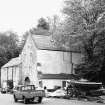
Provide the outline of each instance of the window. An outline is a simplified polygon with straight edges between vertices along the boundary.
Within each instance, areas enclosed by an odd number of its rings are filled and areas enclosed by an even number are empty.
[[[28,86],[24,86],[22,87],[22,91],[27,90],[35,90],[35,87],[30,85]]]
[[[66,81],[62,81],[62,88],[66,87]]]
[[[17,90],[19,90],[19,87],[17,87]]]
[[[35,60],[35,58],[33,52],[30,52],[30,62],[34,64]]]

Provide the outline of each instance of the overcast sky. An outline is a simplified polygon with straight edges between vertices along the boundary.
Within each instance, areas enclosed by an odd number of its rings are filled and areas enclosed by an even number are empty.
[[[45,17],[54,15],[55,14],[60,14],[60,12],[62,5],[62,0],[0,0],[0,32],[4,31],[11,30],[18,33],[20,35],[21,35],[27,30],[28,30],[33,27],[37,24],[37,20],[41,17]]]

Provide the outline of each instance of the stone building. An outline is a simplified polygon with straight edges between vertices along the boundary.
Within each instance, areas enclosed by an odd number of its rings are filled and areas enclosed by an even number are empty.
[[[23,48],[22,52],[18,58],[20,63],[14,64],[11,66],[7,64],[14,61],[12,60],[5,65],[2,68],[1,76],[2,74],[1,82],[3,82],[5,77],[5,81],[10,78],[6,75],[10,75],[8,74],[6,74],[10,71],[8,70],[13,71],[12,74],[11,78],[12,78],[16,86],[18,83],[23,84],[25,80],[25,78],[29,78],[31,84],[35,84],[36,86],[40,86],[39,85],[43,87],[45,86],[48,88],[53,88],[56,86],[66,87],[66,81],[67,81],[73,78],[72,74],[74,73],[74,69],[75,65],[79,63],[81,61],[81,57],[82,57],[81,53],[77,47],[66,48],[60,48],[54,45],[53,41],[51,40],[51,36],[39,35],[29,35]],[[16,74],[14,74],[15,70],[16,72]],[[17,75],[17,77],[15,76],[13,75]],[[13,58],[15,59],[17,58]],[[9,78],[6,78],[7,77]]]
[[[21,66],[21,61],[20,57],[16,57],[18,58],[14,58],[12,59],[6,64],[1,68],[1,86],[3,86],[3,84],[8,84],[7,83],[7,81],[10,80],[10,81],[13,80],[15,86],[16,84],[17,86],[19,79],[20,81],[21,71],[20,73],[21,69],[22,64]],[[7,86],[8,85],[6,85],[6,86]]]

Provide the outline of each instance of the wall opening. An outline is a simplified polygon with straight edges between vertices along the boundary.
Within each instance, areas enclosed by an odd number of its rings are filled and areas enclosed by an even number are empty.
[[[29,85],[30,83],[30,78],[29,77],[25,77],[24,83],[26,84],[24,85]]]

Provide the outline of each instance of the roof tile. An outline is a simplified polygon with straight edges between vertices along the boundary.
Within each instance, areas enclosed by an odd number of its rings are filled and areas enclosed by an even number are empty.
[[[21,63],[20,57],[15,57],[17,58],[12,58],[9,62],[5,64],[2,68],[10,67],[18,65]]]
[[[80,52],[80,50],[78,46],[64,47],[60,47],[56,45],[55,44],[51,39],[51,36],[43,35],[32,35],[32,36],[37,48],[44,50],[49,50],[62,51],[67,51],[72,52],[70,51],[75,52]]]

